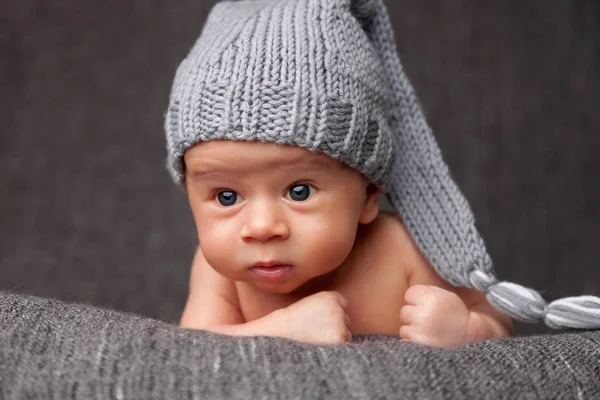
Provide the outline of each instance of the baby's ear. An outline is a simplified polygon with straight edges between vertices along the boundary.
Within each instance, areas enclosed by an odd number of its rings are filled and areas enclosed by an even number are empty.
[[[379,202],[381,195],[381,190],[375,185],[370,182],[366,188],[367,193],[365,200],[359,220],[359,223],[364,224],[369,224],[376,218],[379,213]]]

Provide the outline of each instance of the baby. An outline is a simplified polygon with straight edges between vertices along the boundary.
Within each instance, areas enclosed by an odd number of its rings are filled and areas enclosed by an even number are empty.
[[[166,122],[171,170],[176,180],[185,188],[197,227],[199,245],[192,267],[189,296],[180,325],[233,335],[273,335],[311,343],[345,343],[355,334],[392,334],[419,343],[444,347],[512,334],[511,320],[489,304],[483,292],[451,285],[437,274],[408,233],[405,224],[428,225],[406,213],[379,213],[379,201],[383,191],[396,193],[411,211],[420,205],[410,203],[419,190],[409,178],[395,184],[411,154],[393,140],[405,127],[395,125],[405,117],[393,111],[411,111],[410,92],[396,105],[394,94],[407,91],[402,87],[389,89],[397,72],[382,64],[385,39],[386,12],[382,3],[344,0],[274,0],[218,3],[212,11],[198,41],[177,72]],[[433,226],[425,236],[445,233]]]
[[[250,0],[220,2],[213,8],[197,42],[177,70],[165,123],[169,170],[176,182],[187,192],[200,241],[192,267],[189,296],[180,325],[233,335],[272,335],[313,343],[344,343],[354,335],[372,333],[393,334],[417,343],[445,347],[512,334],[511,317],[527,322],[545,321],[551,327],[591,328],[600,326],[600,300],[591,296],[561,299],[549,304],[533,289],[497,280],[468,204],[452,180],[398,57],[392,27],[383,0]],[[395,211],[387,214],[378,209],[384,193]]]
[[[442,280],[423,257],[397,217],[379,212],[380,190],[357,171],[323,154],[312,153],[304,148],[267,143],[224,140],[197,144],[185,152],[186,187],[200,242],[192,267],[189,296],[181,321],[183,327],[202,329],[233,335],[271,335],[315,343],[341,343],[349,341],[354,334],[378,333],[399,335],[405,339],[434,346],[447,347],[489,338],[508,336],[513,332],[510,319],[489,305],[483,293],[470,289],[458,289]]]

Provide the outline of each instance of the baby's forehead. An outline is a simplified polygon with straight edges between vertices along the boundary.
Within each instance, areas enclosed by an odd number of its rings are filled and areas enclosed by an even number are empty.
[[[184,157],[187,166],[210,168],[229,167],[249,165],[262,165],[276,167],[294,166],[303,167],[315,167],[325,169],[345,169],[349,167],[337,160],[323,153],[310,151],[299,146],[283,145],[267,142],[252,141],[217,140],[206,142],[200,142],[187,150]]]

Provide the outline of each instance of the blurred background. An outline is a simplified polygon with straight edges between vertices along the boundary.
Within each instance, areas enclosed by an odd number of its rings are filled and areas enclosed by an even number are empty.
[[[0,1],[0,289],[116,308],[171,322],[178,321],[186,297],[189,268],[197,238],[184,193],[172,183],[166,171],[163,120],[174,71],[195,40],[214,1],[194,0],[94,1],[63,0],[43,1]],[[528,285],[541,291],[547,300],[582,294],[600,295],[600,269],[597,264],[600,230],[600,2],[594,0],[513,0],[497,1],[441,0],[386,0],[396,32],[399,53],[454,176],[470,202],[500,278]],[[544,326],[517,324],[518,333],[546,332]]]

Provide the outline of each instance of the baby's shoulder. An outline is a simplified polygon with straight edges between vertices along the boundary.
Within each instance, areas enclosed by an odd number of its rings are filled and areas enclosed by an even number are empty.
[[[365,237],[362,251],[373,254],[372,256],[386,261],[380,264],[386,268],[395,268],[401,270],[408,283],[408,276],[413,276],[417,273],[431,276],[436,274],[433,268],[422,252],[417,244],[400,218],[395,214],[382,212],[373,223],[374,223]]]
[[[404,277],[408,276],[416,269],[427,263],[415,242],[402,221],[396,214],[385,212],[380,212],[378,216],[371,224],[364,226],[357,237],[356,246],[357,259],[360,259],[370,263],[371,265],[375,264],[391,273],[396,274],[401,271]]]
[[[380,212],[376,219],[371,223],[362,227],[357,238],[357,245],[365,247],[371,251],[380,251],[391,246],[395,247],[402,244],[406,239],[407,234],[404,226],[399,217],[394,214],[386,212]]]
[[[399,216],[391,212],[381,211],[374,222],[378,224],[379,228],[384,233],[391,233],[395,231],[397,233],[404,230],[404,226]]]
[[[389,269],[394,275],[404,271],[403,264],[404,249],[406,249],[407,233],[401,221],[396,215],[382,211],[373,222],[360,228],[357,237],[355,245],[356,259],[363,265],[369,265],[370,270],[376,269],[382,272]]]
[[[407,261],[403,254],[401,244],[404,231],[401,221],[393,214],[381,213],[373,223],[360,227],[353,251],[352,261],[343,285],[337,289],[349,299],[350,306],[348,311],[352,322],[352,333],[378,333],[397,334],[399,327],[399,317],[400,309],[404,303],[404,294],[408,286],[407,273]]]

